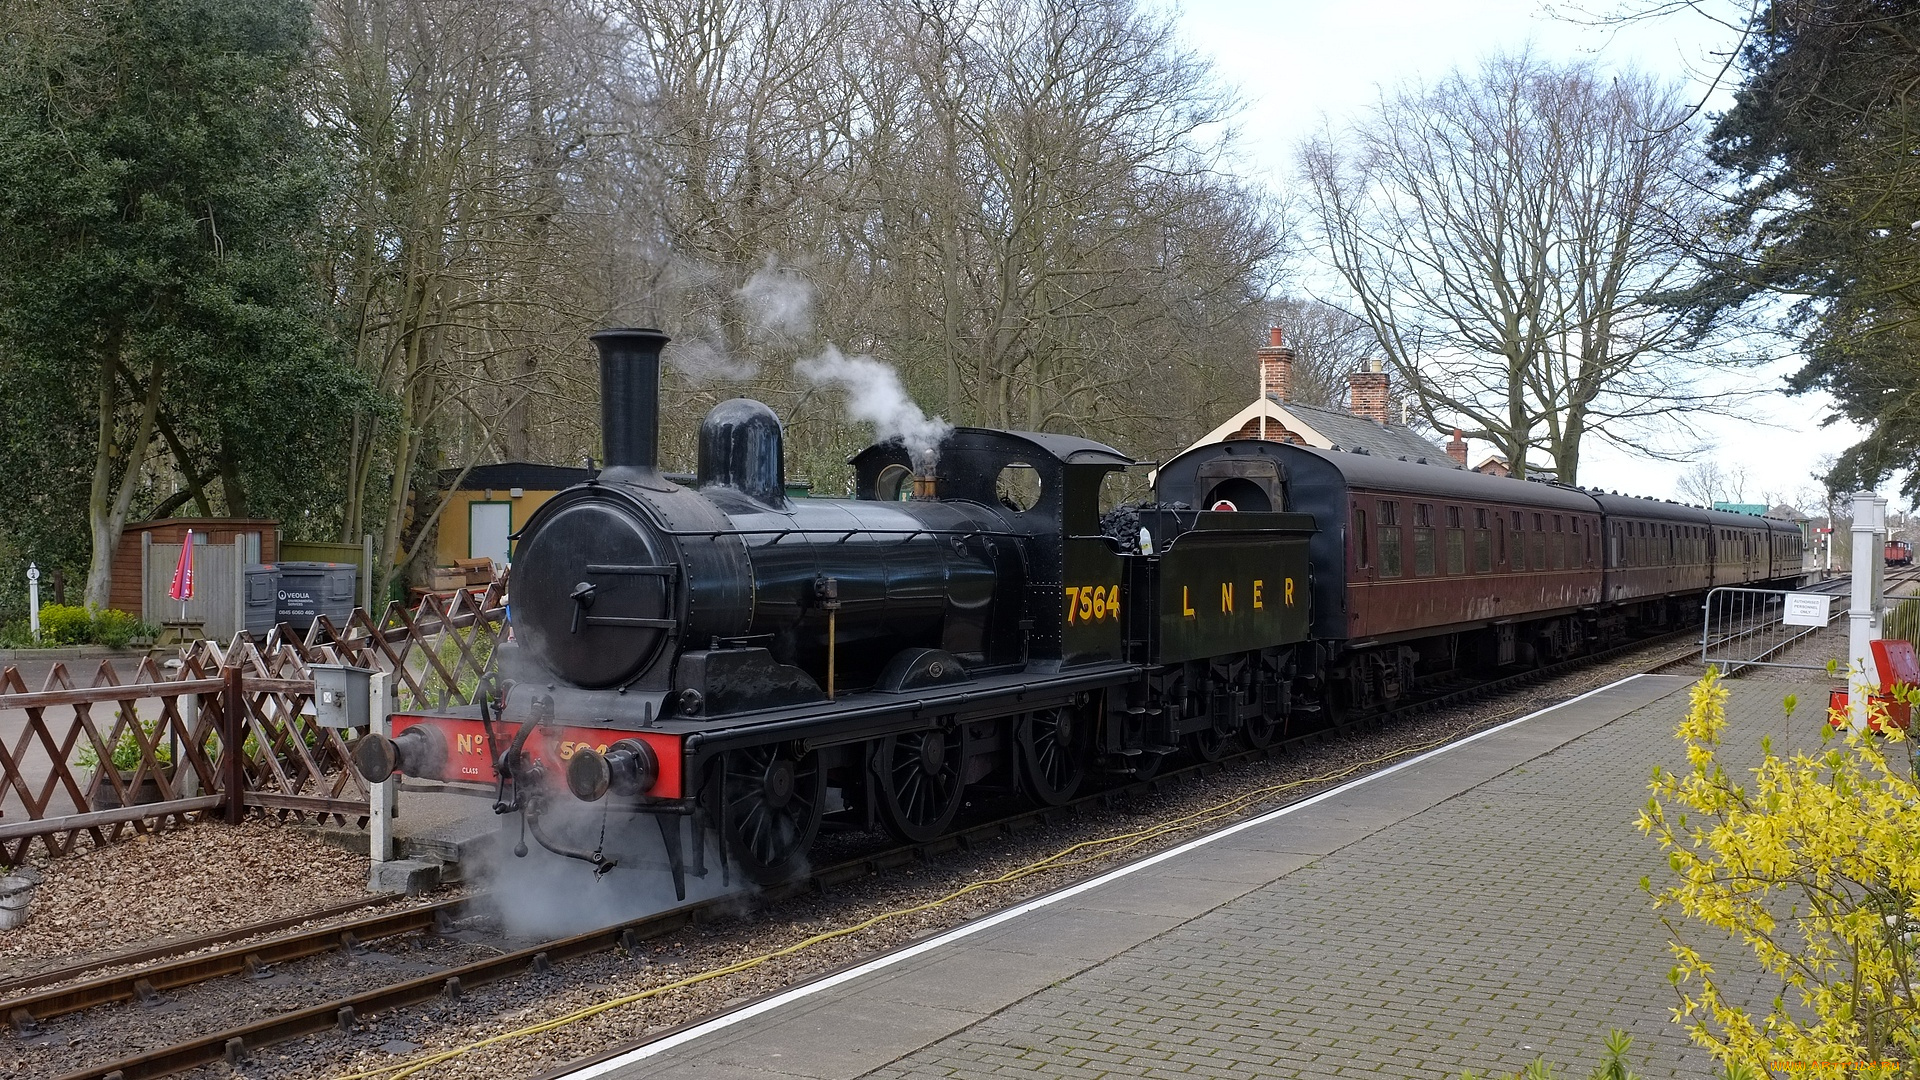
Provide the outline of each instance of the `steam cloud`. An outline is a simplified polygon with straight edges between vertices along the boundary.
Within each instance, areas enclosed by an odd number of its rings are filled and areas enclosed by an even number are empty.
[[[796,362],[794,372],[814,385],[838,385],[846,391],[848,412],[852,418],[872,423],[877,441],[900,440],[916,464],[928,468],[937,457],[939,447],[953,427],[941,418],[928,416],[911,400],[894,368],[870,356],[848,357],[830,343],[818,356]]]
[[[770,259],[767,264],[753,274],[735,294],[744,307],[750,332],[775,339],[792,339],[804,337],[812,331],[812,286],[804,277]]]
[[[741,304],[748,340],[779,345],[805,338],[812,330],[813,287],[803,275],[771,259],[731,295]],[[702,333],[671,344],[666,359],[678,371],[697,382],[750,380],[759,373],[759,365],[753,358],[733,355],[724,345],[724,335],[717,324],[710,324]],[[689,288],[706,285],[713,275],[695,275],[688,279]]]
[[[837,386],[845,389],[850,418],[874,425],[877,441],[900,440],[918,467],[931,468],[940,444],[953,429],[945,420],[927,416],[909,397],[894,368],[870,356],[847,356],[829,342],[818,355],[795,362],[794,373],[814,386]],[[803,274],[771,258],[732,293],[744,317],[747,339],[759,344],[794,347],[813,333],[813,287]],[[756,360],[728,352],[719,324],[670,345],[666,359],[678,371],[696,381],[748,381],[760,373]],[[719,272],[696,264],[677,267],[674,271],[684,289],[713,289]]]
[[[678,371],[697,382],[722,381],[748,381],[758,374],[759,365],[750,359],[734,357],[715,341],[705,337],[674,341],[668,346],[667,361]]]
[[[478,875],[487,890],[489,907],[511,937],[544,940],[632,920],[677,906],[666,853],[653,823],[640,816],[613,811],[610,819],[599,805],[560,802],[550,807],[542,826],[565,837],[583,851],[604,845],[607,857],[617,860],[617,868],[598,876],[589,863],[552,854],[528,837],[528,855],[516,858],[509,850],[520,837],[517,816],[502,818],[497,843],[486,845]],[[722,874],[709,854],[709,872],[705,878],[687,875],[688,902],[694,902],[744,888],[737,874],[731,891],[721,885]]]

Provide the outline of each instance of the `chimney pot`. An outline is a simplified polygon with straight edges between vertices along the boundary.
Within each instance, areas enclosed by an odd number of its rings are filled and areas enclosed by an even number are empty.
[[[1350,374],[1350,412],[1357,416],[1385,425],[1390,424],[1389,403],[1389,379],[1382,369],[1381,361],[1376,360],[1367,362],[1364,370]]]
[[[1446,448],[1449,457],[1463,468],[1467,465],[1468,448],[1460,428],[1455,428],[1453,432],[1453,438]]]
[[[1270,330],[1270,344],[1257,350],[1257,359],[1262,397],[1270,395],[1284,402],[1291,399],[1292,375],[1295,352],[1282,344],[1283,334],[1281,327],[1273,326]]]

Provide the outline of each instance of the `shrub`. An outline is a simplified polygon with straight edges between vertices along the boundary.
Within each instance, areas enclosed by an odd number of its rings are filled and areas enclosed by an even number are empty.
[[[94,618],[92,612],[83,606],[47,604],[40,609],[41,645],[50,647],[87,644],[92,639]]]
[[[94,612],[80,605],[42,605],[40,616],[41,630],[40,640],[35,643],[29,620],[22,618],[7,621],[0,629],[0,648],[23,648],[99,644],[118,648],[140,639],[150,640],[158,635],[158,628],[143,622],[130,613],[114,609],[106,609]]]
[[[136,638],[150,639],[157,635],[157,629],[142,622],[130,613],[114,609],[106,609],[97,613],[93,625],[92,639],[96,643],[112,647],[123,647]]]
[[[1641,880],[1667,925],[1676,962],[1669,976],[1681,998],[1674,1017],[1725,1066],[1746,1065],[1755,1073],[1822,1062],[1852,1063],[1851,1075],[1886,1076],[1920,1055],[1920,985],[1911,976],[1920,954],[1920,787],[1914,783],[1913,743],[1897,727],[1878,734],[1820,725],[1824,745],[1816,752],[1781,753],[1764,737],[1760,765],[1739,770],[1721,762],[1727,692],[1712,670],[1693,690],[1691,708],[1675,734],[1685,743],[1689,768],[1678,773],[1655,769],[1651,796],[1638,824],[1666,853],[1674,880],[1660,887]],[[1692,943],[1691,925],[1716,941],[1734,937],[1782,992],[1745,1002],[1732,991],[1746,979],[1728,979]],[[1791,717],[1796,699],[1783,703]]]
[[[132,771],[141,764],[140,744],[136,740],[134,725],[126,725],[113,745],[111,755],[113,768],[123,772]],[[99,762],[98,754],[90,741],[83,741],[72,759],[74,765],[84,768],[95,768]],[[172,762],[172,748],[169,741],[163,739],[153,748],[153,759],[164,767]],[[158,724],[158,720],[141,720],[138,725],[146,738],[151,739]],[[116,710],[115,716],[117,724],[120,715]]]

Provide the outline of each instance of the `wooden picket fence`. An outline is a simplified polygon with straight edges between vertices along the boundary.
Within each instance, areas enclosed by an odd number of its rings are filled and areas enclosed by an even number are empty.
[[[0,866],[25,863],[36,840],[48,856],[61,856],[214,814],[236,823],[249,813],[364,822],[370,792],[350,763],[348,745],[340,731],[319,726],[312,715],[313,663],[344,663],[387,671],[401,708],[440,708],[471,703],[505,627],[506,583],[504,577],[483,591],[427,596],[412,608],[393,602],[376,620],[360,608],[338,627],[323,616],[301,636],[273,629],[258,643],[241,634],[225,645],[204,640],[182,650],[176,664],[161,665],[146,656],[124,677],[112,661],[102,661],[87,675],[54,664],[39,689],[30,689],[15,668],[0,669]],[[112,767],[115,747],[129,768]]]

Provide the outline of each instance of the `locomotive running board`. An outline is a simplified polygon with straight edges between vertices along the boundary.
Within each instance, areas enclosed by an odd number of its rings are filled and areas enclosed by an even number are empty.
[[[846,695],[834,702],[715,718],[697,725],[663,721],[659,730],[684,734],[684,746],[689,757],[791,737],[815,748],[853,743],[900,732],[929,728],[952,719],[962,722],[1075,704],[1080,694],[1122,686],[1145,674],[1139,666],[1117,662],[1089,666],[1038,678],[1028,670],[978,677],[968,682],[911,693],[864,693]]]

